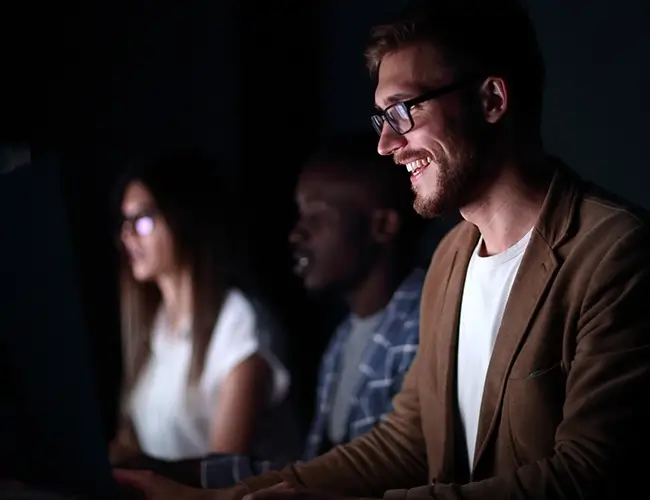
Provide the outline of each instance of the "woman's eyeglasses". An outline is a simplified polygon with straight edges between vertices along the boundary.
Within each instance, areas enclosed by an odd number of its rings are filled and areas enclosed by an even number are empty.
[[[123,231],[130,231],[139,236],[147,236],[151,234],[155,227],[155,215],[143,213],[123,218],[121,229]]]

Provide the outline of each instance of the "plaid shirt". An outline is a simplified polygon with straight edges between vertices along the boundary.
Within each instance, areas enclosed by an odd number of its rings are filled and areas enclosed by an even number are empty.
[[[392,410],[392,398],[400,390],[404,377],[414,358],[418,346],[419,330],[419,306],[425,271],[416,268],[403,282],[393,295],[378,324],[376,331],[364,353],[359,367],[360,373],[351,399],[348,420],[348,438],[351,440],[367,432]],[[331,413],[335,390],[341,368],[342,354],[352,329],[351,321],[349,317],[336,330],[322,359],[318,378],[316,415],[313,420],[302,459],[306,461],[320,455],[327,442],[328,420]],[[210,454],[202,462],[202,483],[205,488],[219,488],[229,486],[245,478],[283,467],[285,465],[267,461],[259,461],[247,456],[223,454]]]

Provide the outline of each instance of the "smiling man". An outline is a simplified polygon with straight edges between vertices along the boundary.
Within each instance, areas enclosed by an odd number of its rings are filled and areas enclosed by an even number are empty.
[[[238,498],[248,493],[256,500],[278,498],[383,497],[389,499],[493,500],[498,499],[600,499],[633,498],[649,464],[650,410],[645,400],[650,381],[650,316],[646,309],[650,288],[650,233],[646,214],[585,181],[543,149],[540,130],[544,66],[532,24],[516,0],[426,0],[399,14],[394,21],[376,29],[367,52],[369,67],[377,77],[373,123],[380,136],[378,149],[410,172],[417,212],[427,217],[458,210],[465,220],[452,230],[435,251],[423,290],[418,354],[394,403],[395,411],[371,432],[310,462],[248,480],[234,489],[214,492],[179,492],[174,485],[146,476],[124,477],[147,489],[154,499],[184,493],[220,500]]]

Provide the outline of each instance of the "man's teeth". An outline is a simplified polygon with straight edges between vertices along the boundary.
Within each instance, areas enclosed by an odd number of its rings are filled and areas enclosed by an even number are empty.
[[[304,271],[308,266],[310,262],[310,260],[308,256],[304,255],[297,255],[293,258],[295,258],[294,272],[300,273]]]
[[[407,172],[412,173],[418,169],[424,168],[425,167],[430,163],[432,159],[430,157],[424,158],[423,158],[406,164]]]

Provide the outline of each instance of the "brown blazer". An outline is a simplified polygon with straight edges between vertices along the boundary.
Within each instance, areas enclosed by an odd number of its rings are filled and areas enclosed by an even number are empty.
[[[479,237],[476,227],[464,221],[449,233],[434,254],[424,287],[421,311],[420,350],[399,394],[394,399],[394,413],[371,432],[308,463],[250,479],[229,492],[235,495],[272,485],[282,480],[343,496],[403,499],[550,499],[625,498],[626,487],[645,483],[650,447],[650,257],[650,234],[646,216],[582,180],[559,163],[511,292],[488,369],[480,416],[475,462],[470,476],[457,413],[455,384],[459,310],[467,264]]]

